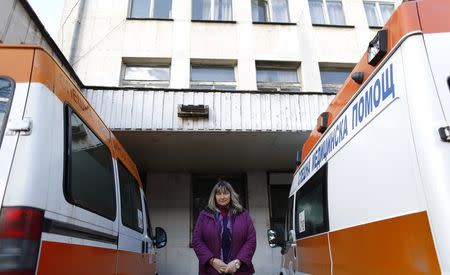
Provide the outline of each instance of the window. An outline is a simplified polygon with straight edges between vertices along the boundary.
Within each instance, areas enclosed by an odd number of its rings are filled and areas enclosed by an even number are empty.
[[[149,214],[149,209],[146,197],[144,195],[144,201],[146,213],[147,227],[147,236],[153,239],[153,233],[151,224]]]
[[[130,17],[135,18],[171,18],[172,2],[171,0],[132,0],[131,4],[131,8]]]
[[[123,80],[122,81],[122,85],[127,86],[153,87],[159,87],[163,88],[169,86],[170,72],[170,67],[167,65],[154,65],[150,66],[132,65],[125,65]]]
[[[309,0],[309,5],[311,17],[312,24],[317,24],[338,25],[345,25],[345,20],[342,3],[340,0]]]
[[[191,225],[191,234],[192,234],[200,212],[204,209],[207,205],[211,190],[217,182],[219,178],[223,180],[227,181],[233,186],[234,190],[238,193],[242,207],[247,207],[247,187],[245,175],[224,175],[226,176],[218,175],[199,175],[194,174],[192,177],[192,184],[191,188],[192,192]]]
[[[232,0],[192,0],[192,19],[197,20],[209,20],[228,21],[232,20]]]
[[[110,150],[68,106],[67,111],[68,117],[67,124],[68,150],[69,154],[66,160],[66,181],[65,190],[66,198],[73,204],[107,218],[111,220],[115,220],[116,214],[116,201],[114,175]]]
[[[278,91],[291,92],[299,92],[301,89],[301,85],[299,81],[297,68],[290,66],[278,66],[272,65],[268,66],[262,65],[257,65],[256,71],[257,83],[258,90]]]
[[[118,167],[120,186],[121,212],[122,224],[129,228],[142,233],[144,228],[143,221],[143,215],[141,199],[139,186],[136,180],[132,175],[125,167],[122,163],[118,162]]]
[[[288,0],[252,0],[252,14],[253,22],[290,22],[289,15]]]
[[[333,93],[337,93],[351,72],[351,69],[339,68],[334,69],[332,68],[321,68],[320,72],[322,84],[323,92]]]
[[[392,14],[394,10],[394,4],[390,3],[368,2],[364,2],[364,7],[366,14],[367,20],[370,27],[380,27],[385,24]]]
[[[13,94],[14,94],[14,82],[11,80],[2,77],[1,79],[0,77],[0,146],[1,144],[4,132],[5,131],[8,118],[9,111],[11,106]]]
[[[325,232],[329,230],[327,188],[327,164],[326,164],[321,168],[297,191],[295,207],[295,224],[296,238],[298,239]]]
[[[288,208],[288,202],[287,197],[288,199],[290,189],[290,185],[275,185],[271,184],[269,189],[270,199],[270,217],[271,229],[275,230],[278,236],[285,236],[285,225]]]
[[[206,89],[229,90],[235,90],[236,86],[234,68],[233,66],[214,66],[192,65],[191,72],[191,88],[196,89]]]
[[[290,196],[288,202],[288,206],[286,215],[285,230],[285,240],[287,241],[289,237],[289,231],[293,229],[293,221],[292,217],[294,205],[294,196]]]

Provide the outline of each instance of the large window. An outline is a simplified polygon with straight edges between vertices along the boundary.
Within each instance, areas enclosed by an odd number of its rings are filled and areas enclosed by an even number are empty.
[[[130,17],[135,18],[171,18],[172,14],[172,0],[132,0],[131,2]]]
[[[295,92],[299,92],[301,89],[301,84],[299,80],[298,73],[298,67],[278,65],[278,66],[272,64],[270,65],[257,65],[256,72],[257,80],[257,84],[258,90],[274,91]]]
[[[139,232],[143,232],[144,226],[144,219],[141,200],[139,186],[136,180],[132,175],[125,167],[122,163],[118,162],[118,168],[120,184],[121,211],[122,224],[129,228]]]
[[[296,238],[298,239],[326,232],[329,230],[328,210],[327,185],[327,163],[322,168],[305,183],[296,193],[295,216],[296,223],[295,224]]]
[[[252,14],[253,22],[290,22],[289,15],[288,0],[252,0]]]
[[[167,65],[153,65],[149,66],[139,65],[125,65],[122,82],[122,86],[130,86],[153,87],[159,87],[163,88],[169,86],[170,72],[170,67]]]
[[[230,90],[235,90],[236,88],[234,66],[220,66],[196,65],[192,65],[191,70],[191,88],[198,89],[207,89]]]
[[[14,92],[14,82],[11,80],[4,78],[0,78],[0,145],[1,145],[8,118],[9,111],[11,106],[13,94]]]
[[[392,14],[394,10],[394,4],[390,3],[370,2],[364,2],[364,7],[366,14],[367,20],[370,27],[380,27],[385,24]]]
[[[232,0],[192,0],[192,19],[197,20],[209,20],[228,21],[232,20]]]
[[[66,160],[66,183],[65,190],[66,196],[71,203],[112,220],[115,220],[116,214],[116,203],[115,186],[112,159],[109,149],[78,116],[69,108],[67,108],[67,134],[68,156]]]
[[[343,68],[321,68],[320,72],[323,92],[336,93],[337,93],[349,75],[351,71],[351,69]]]
[[[340,25],[346,25],[345,20],[342,3],[340,0],[309,0],[309,5],[311,17],[312,24]]]

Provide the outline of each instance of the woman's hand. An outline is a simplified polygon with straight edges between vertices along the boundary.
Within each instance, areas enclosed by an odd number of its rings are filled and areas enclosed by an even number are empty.
[[[225,273],[227,273],[234,274],[237,270],[236,265],[236,261],[240,261],[238,260],[234,260],[230,262],[229,262],[226,268]]]
[[[227,269],[227,264],[226,264],[221,260],[216,258],[212,258],[210,261],[210,265],[217,271],[221,274],[221,273],[225,273],[225,272]]]

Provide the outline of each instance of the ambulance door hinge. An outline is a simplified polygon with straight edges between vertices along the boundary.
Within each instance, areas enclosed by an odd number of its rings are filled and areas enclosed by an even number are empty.
[[[10,119],[8,122],[6,131],[5,135],[14,135],[18,133],[21,135],[29,135],[31,134],[32,126],[32,122],[31,118],[24,118],[22,119]]]
[[[438,129],[439,134],[442,141],[446,142],[450,142],[450,126],[445,126],[447,127],[442,127]]]

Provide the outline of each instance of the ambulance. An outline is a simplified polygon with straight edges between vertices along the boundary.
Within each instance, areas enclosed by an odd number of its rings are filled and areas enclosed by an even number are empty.
[[[46,274],[157,274],[156,249],[166,246],[167,239],[165,231],[157,226],[153,232],[149,217],[148,205],[136,165],[113,134],[105,125],[80,91],[80,87],[49,53],[37,46],[0,44],[0,274],[17,275]]]
[[[319,116],[316,126],[302,148],[301,162],[294,175],[288,200],[289,204],[284,235],[268,229],[269,246],[282,248],[281,274],[450,274],[450,67],[450,0],[418,0],[402,2],[390,19],[369,44],[368,49],[327,109]]]

